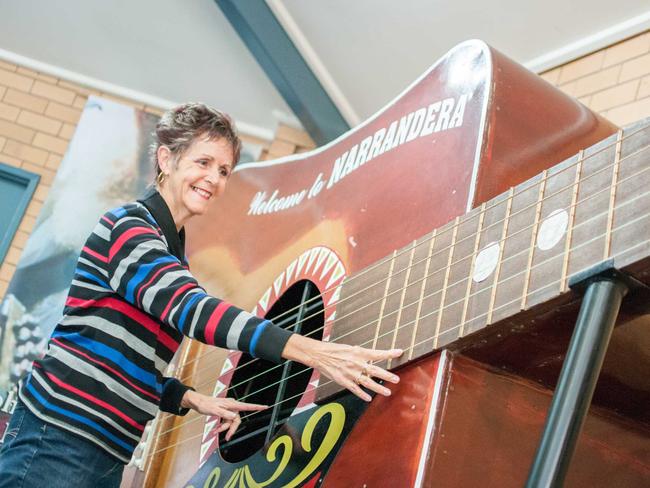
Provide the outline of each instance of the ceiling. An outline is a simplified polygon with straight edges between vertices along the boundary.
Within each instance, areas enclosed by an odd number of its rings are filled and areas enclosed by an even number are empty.
[[[354,126],[383,107],[457,42],[478,37],[531,69],[541,71],[650,28],[650,9],[647,0],[528,0],[458,1],[428,0],[266,0],[349,124]],[[234,116],[242,131],[270,139],[278,122],[299,125],[293,114],[213,0],[63,0],[0,0],[0,56],[63,77],[69,77],[164,107],[181,101],[200,100],[218,107]]]

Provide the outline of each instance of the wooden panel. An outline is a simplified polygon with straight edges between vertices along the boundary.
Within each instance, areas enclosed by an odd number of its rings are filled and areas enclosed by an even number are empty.
[[[399,487],[413,486],[417,473],[421,450],[426,434],[428,416],[431,408],[438,408],[432,403],[437,370],[440,363],[440,355],[415,363],[403,371],[400,384],[392,389],[394,394],[390,397],[376,397],[350,435],[323,481],[323,488],[374,487]]]
[[[418,341],[419,333],[427,333],[427,329],[420,321],[427,282],[431,271],[431,259],[436,239],[435,231],[416,241],[413,266],[406,292],[405,304],[402,309],[401,320],[399,326],[397,343],[403,348],[405,352],[402,357],[392,361],[391,367],[398,366],[413,358],[415,345]],[[433,331],[428,331],[429,337]]]
[[[483,279],[482,270],[476,268],[478,256],[476,256],[471,277],[469,291],[467,299],[467,311],[464,323],[464,331],[465,335],[480,329],[491,322],[491,310],[495,296],[497,282],[500,276],[500,264],[502,260],[503,243],[510,219],[512,197],[510,191],[489,202],[486,208],[483,224],[479,236],[477,254],[488,249],[496,249],[492,246],[497,246],[499,252],[495,254],[494,268]],[[481,267],[481,261],[477,265]],[[492,265],[492,261],[487,264]]]
[[[553,392],[536,385],[485,367],[486,366],[458,356],[454,361],[444,411],[441,415],[424,485],[428,487],[442,487],[520,488],[524,485],[539,439]],[[621,486],[630,487],[647,487],[650,483],[650,444],[646,428],[593,407],[588,416],[567,476],[566,486],[574,488],[583,487],[587,488]]]
[[[569,257],[569,276],[603,260],[603,252],[606,246],[607,212],[609,205],[613,163],[615,162],[616,146],[615,139],[609,138],[583,151],[584,159],[573,228],[572,241]]]
[[[642,127],[634,126],[624,132],[621,153],[619,177],[616,192],[615,208],[612,226],[612,239],[610,253],[616,260],[617,264],[624,266],[650,255],[650,240],[638,243],[633,248],[628,244],[637,240],[639,236],[650,236],[650,201],[650,126]]]
[[[574,157],[548,171],[543,199],[540,210],[539,226],[534,247],[534,254],[531,264],[528,291],[526,302],[528,308],[550,299],[558,294],[562,287],[561,279],[563,271],[565,252],[565,240],[568,234],[566,226],[552,247],[547,248],[554,240],[554,232],[559,231],[558,226],[568,225],[574,193],[574,187],[576,175],[578,158]],[[552,215],[557,216],[555,224]],[[566,221],[561,220],[566,216]]]
[[[414,253],[414,248],[411,244],[403,253],[399,251],[395,256],[391,279],[386,291],[385,299],[381,313],[378,319],[378,334],[374,347],[380,349],[391,349],[394,345],[395,331],[399,320],[404,297],[403,291],[409,277],[411,265]],[[381,367],[387,367],[387,361],[376,363]]]
[[[467,286],[470,274],[476,245],[475,241],[481,220],[482,212],[475,209],[459,220],[456,232],[456,236],[451,261],[448,265],[448,277],[444,292],[444,298],[441,302],[439,317],[440,326],[437,330],[437,347],[441,347],[452,342],[460,336],[467,294]]]
[[[535,224],[536,208],[542,186],[542,176],[540,175],[514,188],[509,224],[503,246],[499,281],[496,285],[495,297],[492,312],[492,321],[498,321],[515,313],[520,310],[522,297],[527,285],[527,273],[531,250],[531,244],[535,230]]]
[[[483,238],[495,238],[483,228],[500,217],[475,210],[464,216],[469,202],[479,205],[614,130],[611,125],[479,41],[471,41],[451,51],[401,97],[377,115],[332,144],[287,160],[240,167],[230,180],[228,191],[208,213],[188,224],[188,248],[194,273],[208,291],[250,310],[294,258],[321,245],[339,256],[347,277],[337,305],[331,340],[382,347],[408,343],[410,360],[472,332],[486,303],[495,322],[520,311],[522,292],[530,283],[524,271],[535,257],[529,251],[536,227],[530,225],[543,214],[539,201],[540,178],[513,193],[509,217],[499,271],[504,280],[489,292],[473,285],[470,278]],[[178,437],[188,441],[174,456],[173,487],[195,472],[201,433],[196,422],[179,429]],[[434,230],[438,229],[430,247],[400,252]],[[404,457],[395,471],[411,474],[412,461]],[[397,256],[362,274],[358,273],[397,250]],[[298,203],[281,208],[292,194]],[[378,399],[372,405],[387,406],[384,399]],[[457,76],[469,68],[473,76]],[[403,382],[412,367],[403,368]],[[209,373],[203,381],[209,390]]]
[[[418,320],[418,325],[413,342],[413,347],[409,353],[411,358],[418,357],[434,348],[437,340],[437,335],[439,328],[440,309],[441,303],[444,299],[445,285],[448,281],[448,264],[453,258],[454,243],[457,229],[456,220],[455,220],[437,230],[435,238],[432,242],[431,255],[423,292]]]

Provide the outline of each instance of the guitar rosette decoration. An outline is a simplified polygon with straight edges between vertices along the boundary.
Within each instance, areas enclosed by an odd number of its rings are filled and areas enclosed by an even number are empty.
[[[316,391],[321,383],[320,373],[312,370],[308,383],[285,426],[277,432],[269,446],[240,463],[231,464],[224,460],[218,451],[219,445],[218,428],[220,424],[220,417],[206,417],[200,455],[200,468],[187,486],[236,486],[259,487],[280,483],[284,486],[318,486],[325,467],[332,461],[333,457],[358,416],[366,405],[350,394],[334,402],[321,405],[315,405]],[[323,303],[324,324],[322,328],[323,341],[330,338],[333,321],[336,317],[336,304],[340,297],[341,286],[346,276],[346,270],[341,260],[335,252],[327,247],[317,246],[303,252],[282,271],[258,301],[253,313],[259,316],[266,316],[273,306],[293,285],[306,280],[314,284],[320,291]],[[231,351],[224,363],[220,375],[215,384],[213,396],[227,397],[236,370],[242,359],[242,352]]]

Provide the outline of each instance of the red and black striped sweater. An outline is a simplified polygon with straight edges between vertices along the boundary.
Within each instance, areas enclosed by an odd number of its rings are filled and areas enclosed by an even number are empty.
[[[155,416],[158,409],[180,414],[180,401],[187,388],[177,380],[163,377],[163,372],[185,335],[211,345],[244,351],[254,356],[277,362],[291,333],[206,293],[190,273],[184,255],[184,232],[177,233],[170,211],[160,195],[156,191],[144,200],[115,209],[103,215],[85,244],[79,258],[62,319],[53,332],[44,358],[35,362],[33,370],[21,389],[20,398],[31,411],[43,420],[96,443],[118,459],[128,462],[143,432],[145,424]]]

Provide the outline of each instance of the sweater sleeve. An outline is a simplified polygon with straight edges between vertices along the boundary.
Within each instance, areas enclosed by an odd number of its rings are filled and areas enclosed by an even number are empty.
[[[176,378],[170,377],[164,377],[162,382],[163,386],[159,410],[177,415],[183,416],[187,414],[190,408],[181,408],[181,401],[187,390],[194,390],[194,388],[184,384]]]
[[[108,260],[109,283],[112,289],[128,302],[185,335],[207,344],[243,351],[257,357],[280,363],[282,350],[292,333],[276,326],[269,321],[251,314],[222,300],[206,294],[186,267],[170,253],[166,245],[155,229],[144,217],[127,214],[116,221],[111,230]]]

